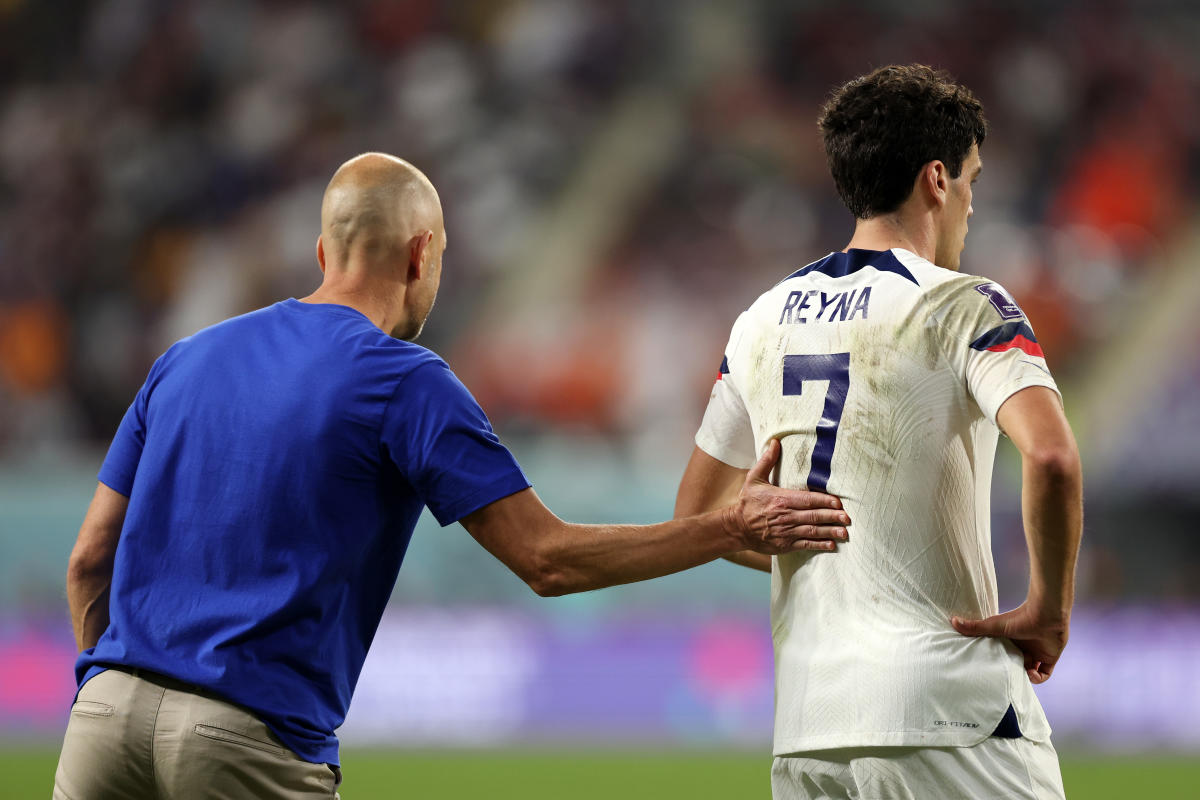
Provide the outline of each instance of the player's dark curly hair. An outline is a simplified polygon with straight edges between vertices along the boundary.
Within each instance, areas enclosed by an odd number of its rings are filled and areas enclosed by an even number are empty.
[[[955,83],[948,73],[923,65],[894,65],[881,68],[849,82],[834,91],[818,118],[829,165],[840,197],[858,220],[895,211],[909,196],[921,166],[938,159],[946,165],[952,178],[960,176],[963,162],[974,143],[982,145],[988,130],[981,103],[968,89]]]

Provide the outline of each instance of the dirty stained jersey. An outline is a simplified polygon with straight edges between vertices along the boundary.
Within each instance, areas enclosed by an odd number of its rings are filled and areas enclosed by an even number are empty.
[[[776,666],[775,755],[827,748],[878,746],[971,746],[989,736],[1011,704],[1024,737],[1044,742],[1051,732],[1024,670],[1021,654],[1008,640],[963,637],[950,626],[951,615],[982,619],[998,612],[995,572],[990,550],[989,495],[997,435],[996,411],[1011,394],[1034,385],[1057,390],[1030,324],[1005,289],[987,279],[942,269],[906,250],[833,253],[791,275],[758,299],[736,322],[696,442],[704,452],[734,467],[749,468],[770,437],[781,439],[779,486],[824,489],[842,498],[853,523],[850,540],[833,553],[799,552],[773,558],[772,619]]]

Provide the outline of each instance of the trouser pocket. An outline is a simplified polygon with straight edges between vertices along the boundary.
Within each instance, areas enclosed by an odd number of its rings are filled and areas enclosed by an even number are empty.
[[[78,700],[72,706],[71,713],[91,717],[109,717],[113,716],[115,709],[113,705],[94,701]]]
[[[298,756],[285,746],[237,731],[230,730],[219,726],[201,723],[194,726],[193,731],[197,734],[206,738],[261,751],[283,758],[294,760],[298,760]]]

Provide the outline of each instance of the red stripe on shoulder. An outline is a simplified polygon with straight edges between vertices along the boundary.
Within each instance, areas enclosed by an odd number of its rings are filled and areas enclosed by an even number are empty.
[[[1002,352],[1010,349],[1017,348],[1030,355],[1044,358],[1044,352],[1040,345],[1035,341],[1028,339],[1023,335],[1018,334],[1012,340],[986,348],[990,352]]]

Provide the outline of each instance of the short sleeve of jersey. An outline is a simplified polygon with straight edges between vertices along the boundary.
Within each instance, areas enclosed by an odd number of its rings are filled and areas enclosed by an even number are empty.
[[[730,373],[730,358],[739,338],[739,326],[736,322],[700,427],[695,438],[696,445],[709,455],[724,463],[739,469],[748,469],[756,463],[754,436],[749,414],[737,385],[739,377]]]
[[[387,408],[382,429],[382,443],[392,461],[416,490],[439,523],[445,526],[497,500],[529,487],[530,483],[511,454],[494,433],[486,416],[474,398],[442,360],[423,363],[400,381]]]
[[[1047,364],[1045,356],[1029,321],[1008,292],[998,284],[980,279],[957,286],[950,300],[939,315],[950,358],[961,372],[970,393],[989,420],[996,424],[996,415],[1002,404],[1017,391],[1034,386],[1043,386],[1059,392]]]
[[[131,496],[133,484],[146,439],[148,408],[150,393],[164,362],[165,356],[159,358],[151,368],[145,383],[139,390],[124,416],[112,441],[98,476],[99,481],[115,491],[127,497]]]

